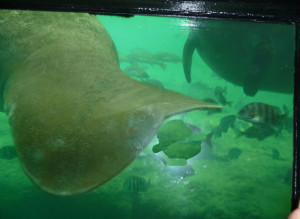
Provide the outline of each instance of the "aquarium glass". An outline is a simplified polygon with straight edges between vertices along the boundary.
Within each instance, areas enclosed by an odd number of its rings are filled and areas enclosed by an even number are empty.
[[[27,176],[18,157],[23,155],[18,145],[17,151],[9,120],[12,111],[0,112],[0,218],[153,218],[250,218],[286,218],[290,211],[292,190],[293,130],[293,87],[295,31],[294,25],[270,23],[205,19],[194,19],[170,17],[136,16],[128,18],[115,16],[96,15],[97,19],[105,28],[114,42],[117,51],[120,68],[128,77],[145,84],[162,89],[174,91],[190,97],[224,107],[220,109],[193,110],[172,116],[168,116],[146,148],[122,171],[99,187],[91,191],[71,196],[64,196],[49,194],[38,188]],[[8,18],[2,17],[0,12],[0,62],[4,54],[8,38],[3,41],[3,26]],[[1,81],[9,68],[0,65]],[[0,88],[1,94],[6,102],[5,88]],[[143,95],[132,93],[133,97],[143,99]],[[13,69],[16,64],[13,60],[9,65]],[[20,17],[20,22],[26,24],[27,20]],[[57,92],[57,99],[65,94]],[[20,32],[19,37],[26,36],[25,32]],[[94,63],[86,61],[87,68]],[[72,77],[64,83],[72,83]],[[73,137],[79,134],[70,131]],[[45,33],[44,38],[53,36]],[[82,56],[88,56],[83,49]],[[25,125],[24,134],[29,129]],[[21,86],[22,80],[15,86]],[[57,103],[53,98],[53,107]],[[114,78],[116,85],[119,78]],[[36,141],[32,138],[26,141]],[[75,48],[76,44],[69,44]],[[57,84],[61,83],[57,77]]]

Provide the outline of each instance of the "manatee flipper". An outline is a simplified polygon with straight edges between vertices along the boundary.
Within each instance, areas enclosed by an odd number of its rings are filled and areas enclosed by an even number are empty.
[[[270,64],[273,57],[273,51],[272,47],[269,42],[271,41],[269,40],[265,40],[260,42],[256,45],[254,54],[251,63],[250,67],[247,73],[246,74],[243,87],[244,91],[245,94],[249,96],[254,96],[257,92],[259,89],[264,75]]]
[[[188,83],[191,83],[191,73],[192,57],[194,52],[197,47],[197,38],[195,33],[191,31],[187,40],[185,43],[183,51],[183,66],[185,77]]]

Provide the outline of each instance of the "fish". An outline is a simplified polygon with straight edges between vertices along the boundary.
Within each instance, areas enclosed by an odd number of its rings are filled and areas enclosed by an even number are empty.
[[[220,121],[219,126],[222,131],[223,132],[227,133],[228,129],[233,127],[235,120],[236,120],[236,116],[234,115],[230,115],[223,117]]]
[[[142,66],[137,64],[133,64],[129,66],[128,66],[124,69],[123,70],[128,76],[138,78],[149,78],[149,76],[147,72],[145,71],[145,67]]]
[[[178,56],[174,54],[166,52],[158,52],[153,55],[153,57],[154,59],[159,60],[164,62],[168,62],[177,63],[182,62],[182,59]]]
[[[164,88],[163,84],[158,80],[154,79],[145,79],[140,82],[142,82],[155,87]]]
[[[48,12],[20,10],[0,10],[1,23],[0,34],[0,69],[8,70],[5,75],[0,74],[0,98],[0,106],[7,115],[20,162],[26,174],[32,182],[44,191],[53,195],[66,196],[80,194],[97,188],[115,177],[141,153],[156,135],[158,129],[166,118],[180,113],[219,106],[201,101],[175,92],[150,86],[129,77],[120,68],[116,46],[108,33],[97,17],[84,13]]]
[[[4,146],[0,148],[0,159],[3,159],[10,160],[17,157],[17,153],[15,147],[13,146]]]
[[[126,178],[123,184],[123,188],[127,191],[135,193],[143,192],[147,191],[148,188],[150,184],[151,176],[146,182],[145,178],[137,176],[130,176]]]
[[[244,136],[248,138],[255,138],[260,141],[263,140],[268,137],[273,135],[277,136],[279,131],[278,131],[272,126],[268,124],[258,124],[252,125],[252,123],[249,123],[249,127],[246,128],[240,127],[235,126],[235,130],[237,133],[237,137]]]
[[[227,101],[227,100],[225,96],[227,93],[227,87],[221,88],[223,87],[218,86],[216,88],[215,86],[214,93],[215,97],[216,97],[218,102],[225,106],[226,105],[227,105],[231,106],[232,104],[232,102]]]
[[[235,115],[229,115],[224,117],[220,120],[220,121],[218,126],[213,128],[212,127],[211,135],[217,137],[221,137],[222,135],[222,133],[227,133],[229,128],[233,128],[235,123],[236,117]]]
[[[151,54],[143,53],[129,53],[131,54],[127,55],[126,59],[129,60],[130,63],[145,63],[151,65],[157,65],[161,67],[164,71],[166,68],[166,64],[163,62],[159,60],[154,59],[152,55]]]
[[[286,107],[284,107],[284,108],[286,112],[282,114],[280,109],[278,107],[263,103],[259,102],[252,102],[243,107],[237,114],[237,118],[245,121],[250,122],[253,124],[267,124],[275,126],[279,125],[287,118],[288,114]]]

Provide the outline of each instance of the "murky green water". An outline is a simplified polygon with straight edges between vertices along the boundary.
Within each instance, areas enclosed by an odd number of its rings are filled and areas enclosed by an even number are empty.
[[[171,158],[166,155],[166,149],[154,154],[152,148],[160,142],[156,136],[142,153],[121,173],[94,191],[70,197],[61,197],[48,194],[36,187],[25,174],[18,158],[8,159],[4,157],[0,160],[0,218],[209,218],[286,218],[290,210],[291,195],[292,153],[293,138],[292,133],[293,96],[290,92],[293,85],[289,78],[293,61],[294,27],[286,25],[268,25],[260,23],[247,23],[215,21],[208,20],[196,23],[184,18],[167,18],[138,16],[131,18],[97,16],[112,38],[118,51],[120,66],[130,77],[149,84],[178,92],[201,100],[214,101],[223,107],[221,112],[202,110],[197,110],[170,117],[167,121],[177,119],[184,122],[183,128],[189,128],[193,134],[200,133],[205,137],[201,144],[201,152],[189,158]],[[280,120],[279,125],[257,126],[237,118],[231,122],[220,123],[228,116],[235,115],[248,104],[259,102],[278,107],[282,116],[276,116],[272,110],[262,109],[252,117],[262,116],[267,120]],[[200,42],[197,47],[203,54],[203,59],[195,52],[192,58],[191,72],[192,82],[187,84],[182,64],[183,49],[189,34],[191,24]],[[9,128],[7,115],[0,113],[0,148],[14,144]],[[261,82],[259,88],[265,86],[264,90],[259,89],[255,96],[246,96],[243,87],[245,83],[251,83],[250,90],[256,90],[252,80]],[[168,139],[180,134],[179,128],[179,134],[170,132],[164,135]],[[287,75],[282,79],[275,71],[279,69]],[[245,71],[240,73],[242,79],[234,72],[244,67]],[[186,141],[187,136],[183,135],[177,142]],[[177,156],[189,152],[189,150],[178,153],[172,149]],[[164,148],[171,148],[170,144],[165,144]],[[230,74],[222,69],[232,70]],[[250,34],[242,35],[250,29]],[[283,42],[279,46],[276,42]],[[220,50],[220,54],[213,53]],[[262,69],[268,73],[261,73]],[[243,42],[237,41],[242,38]]]

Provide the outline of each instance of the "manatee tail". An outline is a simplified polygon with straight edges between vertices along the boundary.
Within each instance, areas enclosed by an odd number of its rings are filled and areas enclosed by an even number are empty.
[[[192,57],[194,52],[196,48],[196,44],[194,40],[193,33],[191,32],[184,46],[183,53],[183,60],[182,58],[183,63],[183,67],[185,75],[185,77],[188,83],[192,82],[191,81],[191,73]]]

